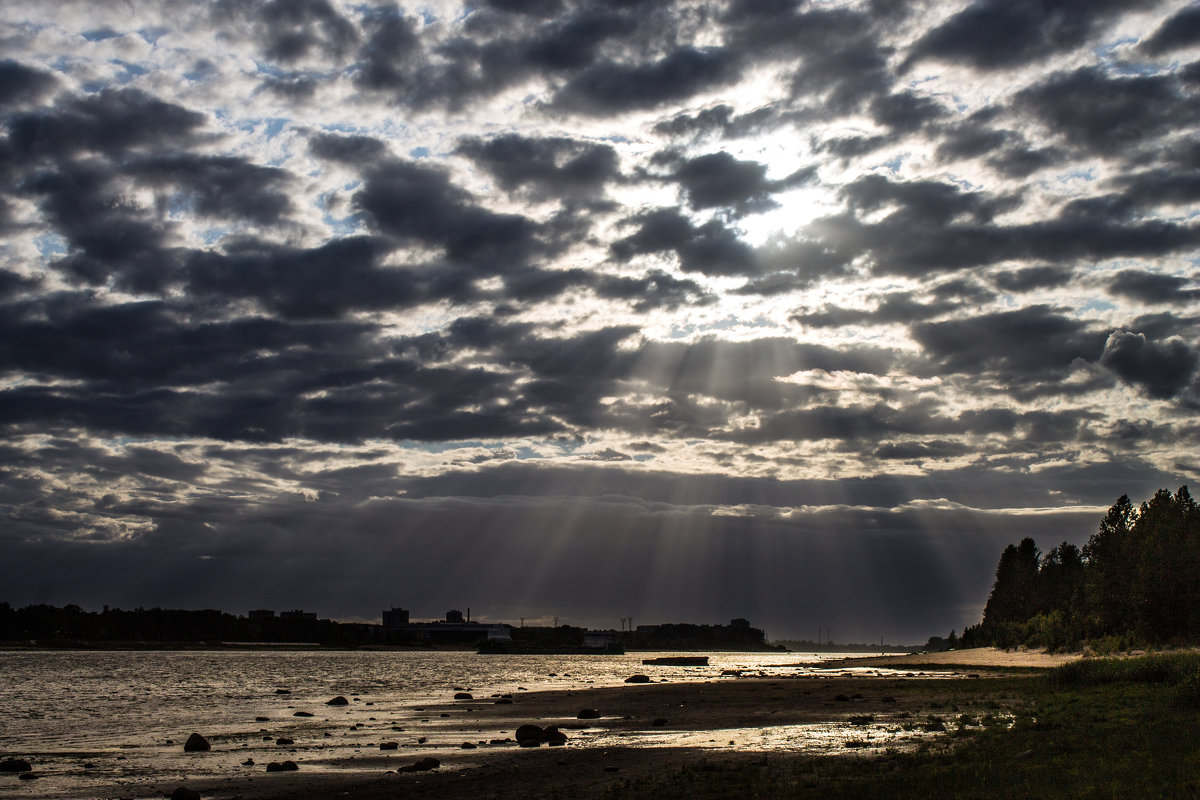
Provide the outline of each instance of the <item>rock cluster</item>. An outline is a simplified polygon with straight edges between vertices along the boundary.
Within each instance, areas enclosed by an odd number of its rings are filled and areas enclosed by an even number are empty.
[[[514,735],[518,744],[522,747],[537,747],[544,743],[553,746],[561,746],[566,744],[567,736],[555,726],[548,726],[544,729],[536,725],[530,724],[525,724],[518,727]]]
[[[298,765],[293,761],[288,760],[281,762],[269,762],[266,767],[266,772],[272,772],[295,771],[299,770]]]

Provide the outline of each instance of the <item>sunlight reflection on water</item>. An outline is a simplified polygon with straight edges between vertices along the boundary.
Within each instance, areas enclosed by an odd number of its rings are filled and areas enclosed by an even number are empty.
[[[345,769],[349,758],[376,769],[412,761],[413,757],[504,736],[501,731],[441,717],[431,706],[449,701],[455,689],[470,689],[478,699],[496,693],[620,685],[634,672],[673,682],[804,675],[830,656],[789,653],[710,653],[708,667],[643,666],[642,659],[667,654],[637,653],[616,656],[480,655],[462,652],[121,651],[0,651],[0,666],[6,682],[6,712],[0,719],[0,753],[29,759],[41,775],[35,794],[15,780],[0,781],[0,797],[87,797],[89,791],[116,785],[135,796],[154,796],[154,782],[192,777],[235,776],[263,770],[268,760],[302,760],[307,769]],[[844,748],[846,738],[828,725],[699,732],[590,732],[572,738],[572,746],[717,746],[740,749]],[[183,754],[182,743],[192,731],[202,731],[213,747],[209,753]],[[337,694],[352,699],[347,707],[330,707],[324,703]],[[388,739],[397,743],[396,752],[382,756],[377,744]],[[281,736],[296,740],[294,745],[275,744]],[[888,735],[882,730],[871,735],[883,742]],[[852,675],[870,674],[875,670],[851,670]]]

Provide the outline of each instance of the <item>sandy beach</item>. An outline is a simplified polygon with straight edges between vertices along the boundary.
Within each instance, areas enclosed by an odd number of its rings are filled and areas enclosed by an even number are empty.
[[[322,797],[342,797],[372,800],[397,797],[442,798],[590,797],[600,795],[611,788],[696,761],[808,757],[812,751],[756,749],[745,736],[802,725],[836,736],[826,752],[851,757],[867,757],[883,748],[917,740],[919,733],[892,738],[900,720],[925,719],[933,708],[956,709],[959,681],[989,677],[988,668],[1051,667],[1073,657],[1040,653],[975,650],[936,654],[859,658],[830,663],[826,674],[784,679],[732,678],[695,683],[669,682],[580,690],[521,693],[510,703],[451,701],[427,708],[431,718],[462,731],[462,741],[475,747],[418,747],[408,734],[397,734],[401,747],[395,751],[365,751],[353,758],[323,759],[318,745],[281,758],[293,758],[300,767],[296,772],[266,774],[264,763],[246,768],[245,776],[189,781],[183,776],[140,787],[167,795],[180,785],[199,791],[203,797],[251,800]],[[522,724],[559,727],[568,737],[564,747],[521,748],[508,741]],[[399,770],[423,757],[435,757],[441,764],[436,770],[404,773]],[[600,719],[578,720],[583,709],[596,709]],[[851,719],[872,719],[872,726],[855,727]],[[620,746],[626,738],[638,746]]]

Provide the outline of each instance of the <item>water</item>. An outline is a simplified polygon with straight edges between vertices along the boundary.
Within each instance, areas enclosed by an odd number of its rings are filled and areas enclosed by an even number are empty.
[[[423,706],[447,703],[456,689],[468,689],[485,703],[492,694],[621,685],[630,674],[642,673],[657,681],[729,679],[731,670],[746,676],[782,677],[804,674],[832,654],[758,653],[711,653],[708,667],[643,666],[642,660],[668,653],[638,653],[615,656],[484,655],[462,652],[334,652],[238,651],[0,651],[3,707],[0,711],[0,758],[14,756],[31,760],[42,779],[22,782],[10,775],[0,776],[0,797],[100,797],[116,788],[120,797],[161,797],[162,781],[246,775],[242,762],[252,757],[259,772],[268,761],[303,760],[306,769],[346,769],[349,757],[378,761],[380,739],[395,739],[410,756],[458,745],[465,736]],[[725,744],[735,737],[730,732],[621,734],[599,731],[572,739],[572,746],[627,744],[636,746]],[[824,735],[811,725],[739,734],[747,747],[837,746],[845,740]],[[182,744],[193,730],[204,733],[213,747],[210,753],[182,755]],[[324,702],[338,694],[352,699],[347,707],[326,706]],[[288,749],[274,743],[281,736],[304,743]],[[500,734],[481,730],[471,738]],[[313,717],[295,717],[297,711],[311,712]],[[429,739],[418,748],[417,733]]]

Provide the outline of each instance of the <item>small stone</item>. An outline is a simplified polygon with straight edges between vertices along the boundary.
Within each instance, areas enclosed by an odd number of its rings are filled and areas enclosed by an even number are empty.
[[[255,761],[251,758],[250,758],[243,762],[242,763],[243,766],[253,766],[255,765]]]
[[[645,683],[649,683],[650,679],[647,675],[641,674],[634,674],[625,679],[625,683],[634,684]]]
[[[10,758],[0,762],[0,773],[20,773],[32,771],[32,765],[27,761],[23,759]]]
[[[280,695],[284,695],[291,694],[291,691],[288,689],[284,689],[280,688],[275,690],[275,694]]]
[[[294,744],[294,740],[290,738],[285,737],[281,737],[275,740],[275,744],[285,746]]]
[[[18,779],[27,781],[30,780],[35,780],[41,777],[38,773],[32,772],[24,772],[18,775]]]
[[[345,706],[350,704],[346,697],[340,695],[326,701],[326,705],[333,706]]]
[[[294,717],[314,717],[313,713],[305,711],[298,711],[293,714]]]
[[[389,741],[380,743],[379,748],[381,751],[394,750],[398,750],[399,746],[399,742]]]
[[[192,733],[185,742],[184,747],[184,752],[202,752],[211,750],[211,745],[203,736],[198,733]]]
[[[460,745],[460,749],[468,750],[477,749],[477,745],[471,742],[464,742]]]
[[[504,698],[495,700],[495,704],[513,704],[512,699]]]
[[[835,701],[840,702],[849,702],[850,698],[843,694],[838,694],[834,699]]]
[[[259,716],[255,718],[256,723],[257,722],[265,722],[270,721],[269,717],[263,716]]]

